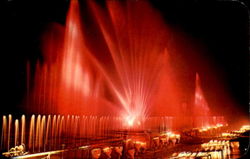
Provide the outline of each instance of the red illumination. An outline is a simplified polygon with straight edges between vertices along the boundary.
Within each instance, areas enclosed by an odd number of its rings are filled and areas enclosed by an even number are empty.
[[[191,112],[187,113],[181,109],[188,109],[188,105],[182,106],[181,101],[186,94],[183,93],[178,75],[179,69],[170,61],[175,60],[176,56],[173,51],[168,45],[170,37],[170,32],[156,11],[150,7],[149,3],[145,1],[134,2],[128,1],[107,1],[106,9],[100,6],[93,1],[87,1],[89,15],[82,15],[79,9],[78,1],[72,0],[69,9],[65,27],[58,24],[53,24],[50,30],[44,37],[44,60],[42,63],[38,61],[34,80],[33,96],[30,97],[29,105],[35,105],[36,107],[29,107],[30,111],[44,114],[48,113],[55,114],[71,114],[93,116],[113,116],[123,118],[125,127],[138,127],[143,124],[148,116],[164,116],[164,118],[148,119],[147,126],[153,126],[159,124],[164,121],[164,128],[175,125],[179,126],[196,122],[201,123],[199,118],[196,121],[196,116],[205,116],[204,121],[198,126],[208,126],[211,122],[206,118],[210,115],[208,105],[205,99],[199,83],[198,74],[196,79],[195,102],[193,118],[185,119],[181,117],[191,115]],[[90,22],[85,23],[86,19],[82,17],[91,15]],[[105,117],[101,117],[99,122],[107,122]],[[191,83],[194,81],[187,81]]]

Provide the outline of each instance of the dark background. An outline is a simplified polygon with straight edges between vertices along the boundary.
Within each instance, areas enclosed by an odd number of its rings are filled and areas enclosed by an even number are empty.
[[[248,9],[244,3],[229,1],[172,0],[165,1],[163,0],[151,0],[153,7],[160,11],[167,25],[177,32],[179,31],[188,36],[201,45],[204,51],[202,56],[212,62],[212,66],[217,70],[216,75],[224,84],[228,93],[236,105],[238,112],[231,112],[231,115],[239,115],[248,116],[249,88],[249,63],[249,20]],[[9,114],[7,113],[17,114],[24,113],[22,108],[26,94],[26,64],[28,60],[31,62],[31,71],[34,71],[34,66],[37,59],[42,59],[41,46],[41,36],[44,30],[49,23],[54,22],[64,24],[69,3],[69,0],[13,0],[9,1],[2,1],[0,14],[1,20],[0,36],[1,42],[1,105],[0,110],[1,114]],[[202,85],[204,92],[211,92],[210,90],[213,86],[202,67],[197,67],[197,71],[201,72]],[[187,64],[192,65],[196,67],[192,60],[187,58]]]

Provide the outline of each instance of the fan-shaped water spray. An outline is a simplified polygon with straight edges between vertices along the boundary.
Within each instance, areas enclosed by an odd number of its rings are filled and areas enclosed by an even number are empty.
[[[95,23],[95,30],[87,28],[87,26],[83,24],[77,1],[72,1],[70,7],[67,18],[65,27],[54,25],[46,37],[44,56],[44,61],[37,64],[33,94],[33,101],[29,102],[37,107],[27,108],[33,112],[69,114],[100,115],[115,115],[120,114],[131,126],[136,119],[142,119],[151,114],[158,107],[167,107],[177,111],[165,115],[174,115],[178,114],[179,107],[177,90],[175,83],[171,81],[174,73],[168,61],[168,52],[166,48],[168,39],[166,29],[157,12],[153,10],[147,2],[119,2],[107,1],[107,11],[93,1],[88,1],[90,12],[95,18],[92,23]],[[98,32],[100,36],[99,40],[94,42],[92,37],[86,34],[89,31]],[[171,88],[169,92],[159,91],[163,87]],[[164,101],[157,101],[164,93]],[[106,111],[107,108],[113,111]]]

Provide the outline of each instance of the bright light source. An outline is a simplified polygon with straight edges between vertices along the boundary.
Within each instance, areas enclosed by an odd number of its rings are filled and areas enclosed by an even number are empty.
[[[134,124],[135,117],[131,116],[127,116],[126,119],[128,126],[133,126]]]

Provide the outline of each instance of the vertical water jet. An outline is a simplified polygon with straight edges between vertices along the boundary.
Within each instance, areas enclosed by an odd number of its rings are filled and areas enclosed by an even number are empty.
[[[17,118],[15,121],[15,129],[14,142],[14,146],[18,146],[19,144],[18,139],[19,141],[19,121]]]

